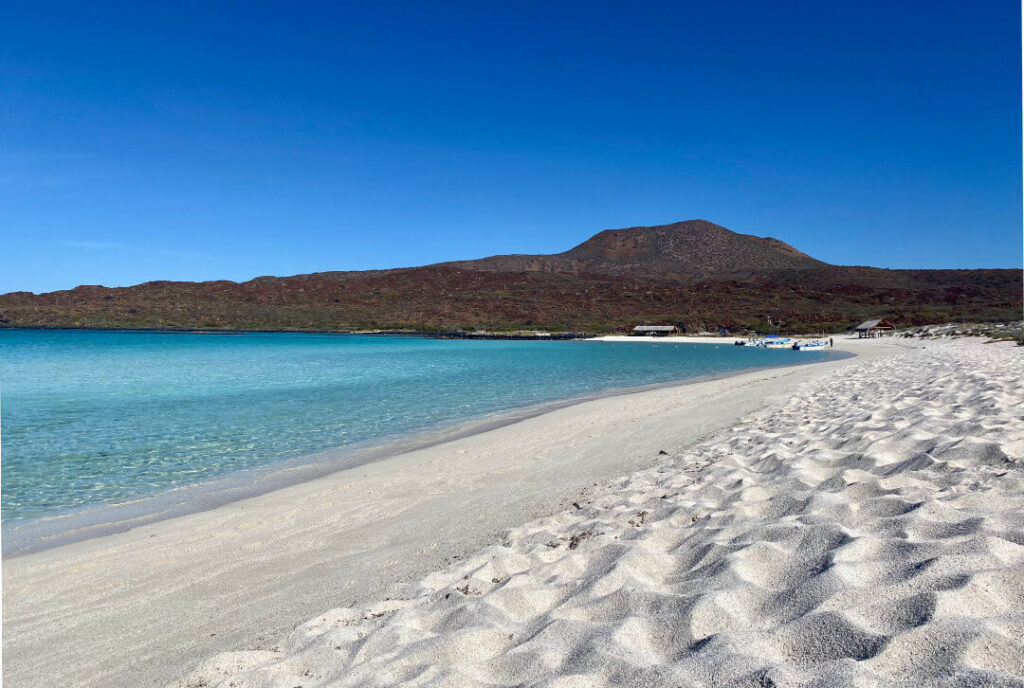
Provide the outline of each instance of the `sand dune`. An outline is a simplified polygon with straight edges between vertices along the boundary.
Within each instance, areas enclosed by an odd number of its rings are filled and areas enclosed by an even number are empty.
[[[489,686],[881,686],[1024,685],[1024,350],[1008,345],[964,341],[912,343],[898,356],[857,362],[807,382],[787,401],[688,451],[669,450],[662,465],[628,475],[597,492],[584,490],[569,510],[509,531],[504,541],[404,589],[400,598],[331,610],[299,627],[276,649],[222,653],[209,659],[176,686],[265,687],[387,685]]]

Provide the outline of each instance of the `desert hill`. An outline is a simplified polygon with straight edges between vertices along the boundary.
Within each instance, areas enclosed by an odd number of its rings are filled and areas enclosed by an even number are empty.
[[[717,275],[747,274],[768,270],[813,268],[827,265],[776,239],[739,234],[705,220],[693,220],[659,226],[605,230],[570,250],[555,255],[507,255],[445,264],[457,268],[498,272],[557,272],[573,274],[630,275],[637,277],[686,280]]]
[[[768,319],[787,330],[814,329],[840,331],[856,321],[885,315],[907,325],[958,320],[1018,320],[1022,303],[1021,270],[898,270],[828,265],[776,239],[740,234],[701,219],[667,225],[603,231],[566,252],[550,255],[513,255],[389,270],[315,273],[288,277],[261,277],[245,282],[151,282],[124,288],[89,286],[38,295],[22,291],[0,295],[0,326],[343,331],[370,329],[452,330],[457,329],[549,329],[593,332],[627,327],[640,322],[683,323],[688,329],[745,328],[768,329]]]

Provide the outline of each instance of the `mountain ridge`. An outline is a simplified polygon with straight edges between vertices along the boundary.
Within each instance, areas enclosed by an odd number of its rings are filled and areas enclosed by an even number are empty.
[[[220,280],[201,282],[156,281],[116,288],[88,285],[42,294],[16,292],[0,295],[0,327],[98,327],[120,329],[201,329],[346,331],[372,329],[533,329],[603,331],[626,328],[639,322],[682,323],[687,329],[765,328],[769,321],[793,328],[840,331],[856,320],[885,316],[912,325],[961,319],[1012,320],[1021,317],[1021,270],[892,270],[862,266],[837,266],[820,261],[777,239],[736,233],[704,219],[662,225],[606,230],[559,254],[515,254],[389,270],[320,272],[286,277],[263,276],[243,282]]]
[[[465,261],[451,261],[441,264],[460,268],[501,272],[564,272],[570,274],[589,273],[615,275],[643,273],[652,276],[687,279],[695,277],[770,269],[795,269],[828,265],[803,253],[778,239],[737,233],[705,220],[698,219],[668,224],[604,230],[566,251],[556,254],[510,254]]]

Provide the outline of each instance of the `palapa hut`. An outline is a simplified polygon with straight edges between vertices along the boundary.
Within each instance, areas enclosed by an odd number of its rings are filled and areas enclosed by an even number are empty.
[[[677,333],[679,329],[675,326],[669,325],[641,325],[634,327],[632,331],[633,335],[660,336],[665,336]]]
[[[886,319],[877,319],[866,321],[853,330],[858,333],[858,338],[865,338],[878,337],[884,334],[893,334],[895,331],[895,325]]]

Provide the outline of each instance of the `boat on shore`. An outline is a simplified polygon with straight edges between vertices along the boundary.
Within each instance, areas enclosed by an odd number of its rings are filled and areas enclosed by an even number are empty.
[[[769,335],[762,338],[753,338],[747,341],[746,345],[758,348],[784,348],[789,346],[792,341],[790,338],[782,338],[777,335]]]
[[[793,344],[792,348],[795,350],[811,351],[818,350],[824,350],[828,348],[828,340],[815,340],[813,341],[803,343],[799,342]]]
[[[824,350],[828,348],[828,340],[822,339],[807,341],[790,338],[783,338],[770,335],[762,338],[752,338],[745,340],[734,340],[733,344],[736,346],[749,346],[757,348],[789,348],[793,350]]]

